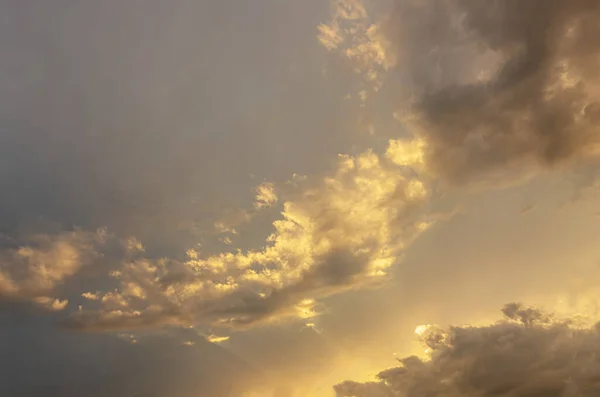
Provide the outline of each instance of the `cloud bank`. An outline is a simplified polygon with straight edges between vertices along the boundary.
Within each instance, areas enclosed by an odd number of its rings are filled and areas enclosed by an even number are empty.
[[[422,339],[429,349],[429,357],[425,360],[412,356],[400,360],[401,366],[384,370],[378,374],[379,381],[363,383],[347,381],[334,387],[338,397],[378,397],[435,395],[448,397],[529,396],[594,396],[600,394],[600,334],[598,325],[591,327],[578,327],[573,320],[559,320],[539,310],[512,303],[505,306],[503,310],[505,320],[485,327],[458,326],[443,330],[432,327],[421,329]]]

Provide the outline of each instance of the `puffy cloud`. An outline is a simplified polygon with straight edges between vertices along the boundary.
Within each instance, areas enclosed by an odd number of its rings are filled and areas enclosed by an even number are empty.
[[[333,387],[339,397],[364,397],[430,395],[450,397],[525,396],[594,396],[600,394],[600,382],[597,375],[600,368],[600,335],[598,326],[583,328],[568,320],[559,320],[544,312],[517,304],[509,304],[504,307],[505,320],[492,325],[480,327],[456,326],[444,331],[431,326],[419,328],[423,342],[430,348],[428,359],[409,357],[400,360],[401,366],[384,370],[378,374],[379,381],[364,384],[347,381]]]
[[[255,200],[254,204],[255,208],[266,208],[270,207],[278,201],[278,196],[273,183],[264,182],[256,188],[256,193]]]
[[[378,62],[388,67],[379,69],[380,74],[387,69],[385,88],[399,105],[397,114],[409,131],[425,144],[425,164],[430,172],[453,184],[466,185],[472,184],[494,186],[522,181],[544,170],[570,164],[577,160],[598,156],[600,152],[600,134],[597,125],[600,115],[600,78],[598,74],[600,42],[600,4],[592,0],[535,0],[531,1],[507,0],[484,2],[473,0],[395,0],[392,12],[374,25],[384,38],[385,57],[369,56],[369,60],[391,59],[395,62]],[[362,58],[352,59],[351,53],[338,44],[327,47],[340,51],[359,68],[364,64]],[[361,37],[358,29],[346,29],[347,34]]]
[[[53,235],[35,235],[25,244],[12,248],[8,248],[0,251],[0,298],[9,299],[34,299],[37,303],[55,310],[60,310],[66,306],[66,302],[47,297],[56,288],[80,270],[84,266],[89,264],[98,256],[97,247],[105,242],[107,237],[106,233],[102,230],[95,233],[77,230]]]
[[[76,314],[72,326],[87,330],[142,328],[169,324],[188,325],[200,323],[218,327],[244,328],[279,321],[286,318],[308,319],[319,314],[321,310],[319,299],[343,291],[385,280],[388,268],[395,263],[405,247],[430,225],[424,205],[430,196],[426,184],[411,167],[397,165],[386,157],[367,151],[355,157],[340,156],[335,174],[297,190],[283,205],[282,218],[273,223],[274,230],[261,250],[227,252],[205,257],[195,251],[189,251],[187,260],[139,258],[128,262],[112,274],[121,286],[117,290],[105,293],[99,301],[89,303],[90,307]]]

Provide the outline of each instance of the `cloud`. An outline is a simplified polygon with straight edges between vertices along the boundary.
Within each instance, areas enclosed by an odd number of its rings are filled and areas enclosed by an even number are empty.
[[[103,230],[94,233],[78,230],[51,235],[36,235],[30,238],[25,244],[12,248],[7,248],[0,251],[0,299],[31,299],[54,310],[62,309],[67,301],[54,300],[48,297],[56,288],[78,272],[82,267],[91,263],[98,255],[97,248],[106,241],[107,235]]]
[[[592,396],[600,393],[600,381],[597,375],[600,368],[600,334],[598,325],[587,328],[576,327],[568,320],[559,320],[544,312],[517,304],[509,304],[504,307],[505,320],[492,325],[480,327],[454,326],[445,331],[434,328],[422,334],[422,339],[430,348],[429,358],[408,357],[400,360],[401,366],[384,370],[378,374],[379,382],[361,383],[347,381],[334,386],[338,397],[366,397],[420,395],[442,395],[447,397],[536,396]]]
[[[600,3],[588,0],[560,1],[535,0],[531,1],[505,0],[482,2],[475,0],[422,1],[396,0],[391,12],[384,18],[374,23],[383,38],[380,42],[385,43],[385,59],[395,60],[386,63],[385,88],[398,106],[398,115],[407,130],[422,140],[426,146],[425,164],[430,172],[453,184],[495,186],[520,182],[544,171],[600,155],[600,130],[596,127],[600,116],[600,79],[597,72],[599,64],[597,54],[600,49]],[[329,48],[339,51],[357,67],[365,63],[349,56],[347,51],[338,44]],[[350,37],[362,37],[363,33],[356,29],[348,29]]]
[[[84,293],[82,293],[81,296],[89,300],[100,300],[101,298],[101,294],[98,292],[94,293],[88,292]]]
[[[256,189],[256,193],[254,205],[256,209],[268,208],[275,204],[278,200],[278,196],[275,190],[274,184],[266,182],[259,185]]]
[[[221,219],[214,223],[214,228],[217,233],[224,234],[228,233],[229,234],[237,235],[240,232],[236,229],[242,225],[249,222],[252,218],[253,214],[245,210],[241,209],[237,209],[235,210],[229,210],[223,215]]]
[[[211,334],[206,337],[206,340],[211,343],[221,343],[227,341],[231,337],[227,336],[220,336]]]
[[[395,58],[389,48],[389,43],[382,33],[379,25],[373,21],[362,1],[358,0],[335,0],[331,2],[332,16],[329,22],[318,26],[318,40],[327,50],[340,52],[351,62],[356,73],[360,74],[362,82],[361,89],[356,94],[361,100],[364,106],[370,93],[378,91],[383,83],[383,73],[395,65]]]
[[[274,230],[261,250],[229,252],[204,257],[195,251],[188,251],[188,260],[141,258],[127,262],[113,275],[119,285],[119,289],[104,294],[98,303],[88,302],[91,306],[75,314],[71,325],[81,330],[104,330],[152,327],[166,324],[189,325],[200,323],[218,327],[241,329],[288,319],[307,319],[318,315],[322,310],[319,299],[333,294],[386,280],[387,271],[397,260],[407,246],[432,223],[425,208],[430,194],[425,180],[420,179],[418,173],[406,165],[400,167],[385,157],[368,151],[355,157],[340,155],[335,173],[311,185],[307,185],[283,203],[282,218],[273,223]]]
[[[68,304],[68,300],[62,300],[44,296],[42,297],[37,297],[33,299],[34,302],[50,311],[60,311],[66,308]]]
[[[528,1],[505,0],[483,3],[471,0],[398,2],[388,30],[388,38],[394,42],[402,68],[398,73],[407,79],[411,99],[407,98],[413,120],[408,123],[427,139],[429,147],[428,164],[434,172],[455,183],[466,183],[483,178],[497,183],[528,177],[542,169],[554,167],[588,156],[597,156],[600,148],[600,134],[596,126],[600,107],[598,91],[600,80],[596,72],[598,65],[600,5],[592,1]]]
[[[255,194],[253,208],[249,210],[239,208],[226,210],[214,224],[215,233],[222,234],[238,235],[241,227],[250,222],[262,210],[270,207],[277,203],[279,199],[274,183],[265,182],[255,187]],[[220,240],[227,245],[231,244],[232,240],[230,236],[226,236]]]

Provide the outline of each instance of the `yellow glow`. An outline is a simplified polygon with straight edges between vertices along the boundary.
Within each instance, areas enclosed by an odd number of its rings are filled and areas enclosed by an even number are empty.
[[[211,343],[215,343],[218,344],[226,341],[230,339],[230,337],[228,336],[219,336],[212,334],[207,336],[206,335],[206,340]]]
[[[422,336],[428,330],[433,326],[428,324],[427,324],[425,325],[420,325],[416,327],[414,332],[419,336]]]
[[[423,165],[425,161],[425,154],[426,144],[424,140],[420,139],[414,139],[412,140],[390,140],[386,155],[391,161],[401,166],[410,166],[414,167]]]
[[[278,196],[275,190],[275,186],[271,183],[265,182],[258,186],[256,190],[256,194],[254,206],[259,209],[266,208],[270,207],[278,201]]]

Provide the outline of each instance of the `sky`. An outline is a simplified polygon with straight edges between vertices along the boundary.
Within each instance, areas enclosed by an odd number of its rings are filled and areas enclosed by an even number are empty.
[[[599,391],[600,295],[600,177],[600,74],[600,3],[593,0],[303,0],[206,1],[114,0],[0,0],[0,395],[38,397],[370,397],[415,396],[476,397],[595,396]]]

